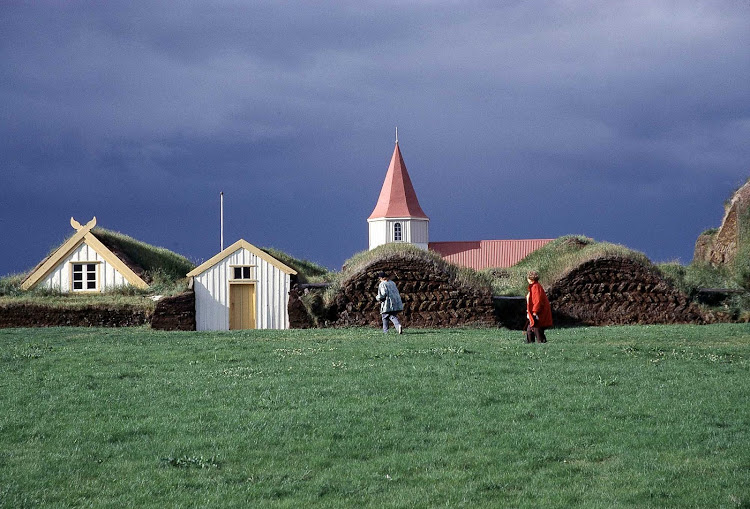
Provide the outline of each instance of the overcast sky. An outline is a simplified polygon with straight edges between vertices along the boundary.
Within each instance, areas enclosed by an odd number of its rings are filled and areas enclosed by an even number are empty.
[[[721,223],[724,201],[750,177],[750,0],[527,1],[456,1],[210,2],[109,0],[5,2],[0,3],[0,95],[0,275],[29,270],[71,233],[70,216],[84,223],[96,215],[98,225],[183,254],[198,264],[220,249],[219,192],[225,192],[225,246],[240,238],[260,247],[275,247],[334,269],[368,245],[366,220],[375,205],[392,153],[396,125],[403,157],[430,225],[431,241],[536,238],[582,234],[642,251],[652,260],[690,262],[697,235]]]

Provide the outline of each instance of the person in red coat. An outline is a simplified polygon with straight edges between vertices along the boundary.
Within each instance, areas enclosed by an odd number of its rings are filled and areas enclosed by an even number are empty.
[[[550,303],[542,286],[539,282],[539,274],[535,271],[531,271],[527,274],[528,288],[528,293],[526,297],[527,305],[527,314],[528,326],[526,330],[526,343],[533,343],[535,339],[540,343],[546,343],[545,330],[553,325]]]

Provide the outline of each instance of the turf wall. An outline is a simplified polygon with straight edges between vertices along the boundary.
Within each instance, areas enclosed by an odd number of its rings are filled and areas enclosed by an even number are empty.
[[[379,304],[375,299],[378,283],[377,272],[384,271],[397,284],[405,308],[399,317],[406,327],[492,326],[496,326],[492,297],[489,289],[476,289],[463,285],[453,276],[428,259],[402,258],[397,254],[373,262],[357,272],[344,281],[334,300],[333,308],[328,312],[337,318],[329,325],[338,326],[380,326]]]
[[[673,286],[654,269],[632,259],[614,256],[590,260],[576,267],[550,286],[547,291],[556,324],[610,325],[631,324],[645,324],[704,323],[710,320],[700,307]]]
[[[43,327],[66,326],[91,327],[118,327],[137,326],[148,324],[151,318],[150,313],[142,309],[129,306],[108,307],[104,306],[100,307],[93,306],[77,309],[54,308],[50,307],[24,303],[11,303],[0,305],[0,328],[23,327]]]

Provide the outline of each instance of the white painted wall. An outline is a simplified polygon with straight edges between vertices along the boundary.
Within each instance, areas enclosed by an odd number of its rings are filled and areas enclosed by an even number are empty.
[[[84,242],[65,259],[52,270],[37,286],[41,288],[45,288],[66,293],[73,291],[70,285],[71,273],[70,263],[98,262],[99,291],[110,290],[122,286],[128,286],[129,283],[120,272],[116,270],[113,266],[106,262],[102,256],[85,242]]]
[[[368,220],[369,232],[369,249],[371,250],[387,242],[387,229],[386,218],[376,219]]]
[[[429,219],[401,218],[379,218],[368,220],[369,230],[369,248],[370,250],[381,245],[394,241],[394,225],[399,222],[402,226],[402,242],[413,244],[427,251],[429,242]]]
[[[256,319],[256,329],[289,329],[288,301],[291,284],[290,276],[278,268],[247,250],[241,248],[194,277],[194,287],[196,299],[196,330],[229,330],[229,289],[230,279],[233,275],[231,265],[255,265]]]

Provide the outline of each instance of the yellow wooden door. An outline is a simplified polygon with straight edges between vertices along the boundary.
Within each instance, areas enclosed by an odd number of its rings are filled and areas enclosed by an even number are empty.
[[[230,330],[243,329],[255,329],[256,325],[255,314],[255,284],[230,284],[230,305],[229,326]]]

